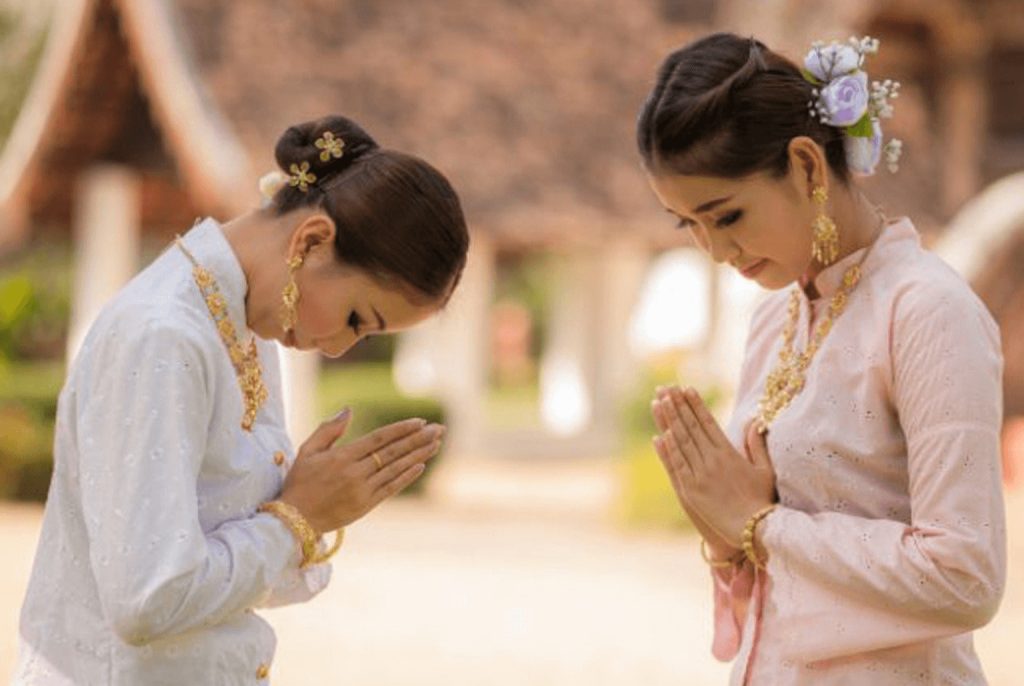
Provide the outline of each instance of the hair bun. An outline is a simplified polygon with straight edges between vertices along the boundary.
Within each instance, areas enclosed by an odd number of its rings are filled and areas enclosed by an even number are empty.
[[[361,127],[350,119],[340,116],[329,116],[306,122],[289,127],[280,137],[275,148],[275,158],[281,169],[289,172],[292,164],[302,167],[302,163],[308,163],[309,169],[319,181],[329,176],[342,172],[363,156],[379,147],[375,140]]]

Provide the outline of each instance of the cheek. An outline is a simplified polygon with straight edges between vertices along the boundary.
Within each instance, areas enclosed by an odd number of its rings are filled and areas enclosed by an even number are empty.
[[[299,323],[298,328],[310,338],[323,338],[332,336],[345,328],[346,324],[336,307],[331,306],[315,295],[311,295],[300,299],[298,306]]]

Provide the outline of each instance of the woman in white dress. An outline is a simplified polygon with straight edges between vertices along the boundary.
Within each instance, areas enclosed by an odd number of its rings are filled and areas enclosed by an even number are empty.
[[[337,445],[351,417],[347,410],[325,422],[294,452],[285,431],[275,344],[340,356],[364,336],[396,332],[426,319],[443,307],[457,284],[466,259],[468,235],[459,200],[444,176],[419,158],[381,148],[354,121],[334,116],[288,128],[274,150],[283,172],[268,190],[269,204],[222,225],[210,218],[198,224],[135,278],[101,311],[71,368],[59,399],[53,476],[37,553],[21,616],[17,684],[267,684],[276,641],[272,629],[253,609],[308,600],[325,587],[331,567],[325,562],[340,542],[343,528],[416,480],[439,447],[444,428],[415,418],[384,427],[345,445]]]

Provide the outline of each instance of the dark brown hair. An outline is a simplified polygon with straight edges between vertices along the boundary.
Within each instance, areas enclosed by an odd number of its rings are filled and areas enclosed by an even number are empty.
[[[464,268],[469,244],[468,231],[459,200],[448,180],[426,161],[410,155],[380,147],[366,131],[350,119],[337,115],[288,127],[277,143],[274,154],[281,169],[289,173],[291,165],[307,163],[316,180],[305,191],[286,184],[273,198],[272,210],[280,215],[302,207],[320,207],[336,225],[335,249],[339,261],[382,277],[397,279],[431,302],[447,300],[457,284]],[[322,149],[315,144],[328,131],[345,144],[340,158],[321,159]]]
[[[849,178],[842,132],[817,120],[809,111],[813,88],[794,63],[755,40],[719,32],[698,40],[670,54],[659,68],[657,81],[639,113],[636,140],[649,172],[736,178],[765,171],[780,177],[789,169],[788,143],[795,137],[808,136],[823,147],[829,165],[843,183]]]

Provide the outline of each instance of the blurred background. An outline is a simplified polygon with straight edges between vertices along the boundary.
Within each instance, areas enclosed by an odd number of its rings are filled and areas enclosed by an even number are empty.
[[[287,126],[328,113],[343,113],[364,125],[383,145],[422,155],[449,176],[464,201],[474,241],[462,286],[442,318],[396,339],[369,339],[340,362],[289,354],[285,372],[291,432],[300,441],[322,416],[353,405],[357,432],[413,414],[450,424],[448,445],[412,493],[384,506],[351,529],[328,592],[312,604],[267,613],[280,634],[274,684],[719,684],[729,671],[710,657],[710,587],[696,544],[650,446],[649,400],[655,384],[680,381],[698,387],[723,419],[728,415],[756,287],[703,259],[657,204],[645,183],[632,137],[636,113],[666,52],[712,29],[751,34],[798,60],[811,42],[867,34],[881,39],[881,52],[866,64],[873,78],[897,78],[904,86],[888,131],[906,142],[901,172],[870,179],[866,190],[891,215],[911,215],[927,242],[969,280],[1001,325],[1006,362],[1003,464],[1009,516],[1011,581],[1024,569],[1024,232],[1024,0],[433,0],[0,0],[0,550],[0,679],[12,670],[18,613],[34,550],[50,473],[54,410],[68,361],[102,303],[199,217],[229,218],[258,204],[257,178],[273,168],[272,145]],[[1024,630],[1024,591],[1012,581],[998,618],[978,634],[979,651],[993,685],[1019,684],[1010,637]]]

